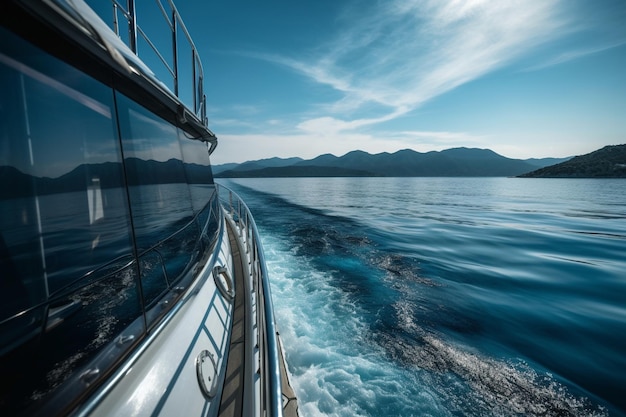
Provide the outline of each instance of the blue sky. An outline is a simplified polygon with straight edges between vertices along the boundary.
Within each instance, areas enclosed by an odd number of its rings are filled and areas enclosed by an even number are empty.
[[[239,162],[275,156],[311,158],[324,153],[342,155],[356,148],[372,153],[410,148],[422,152],[460,146],[489,148],[505,156],[515,158],[581,155],[609,144],[626,143],[626,2],[622,0],[501,0],[495,1],[419,0],[325,0],[305,1],[269,0],[262,2],[247,0],[212,1],[178,0],[176,4],[201,53],[206,77],[209,125],[221,141],[212,158],[212,163]]]

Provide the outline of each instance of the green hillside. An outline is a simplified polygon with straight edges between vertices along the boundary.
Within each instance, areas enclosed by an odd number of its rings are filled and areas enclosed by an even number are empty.
[[[626,178],[626,144],[621,145],[607,146],[591,153],[575,157],[565,162],[543,168],[521,175],[519,177],[530,178]]]

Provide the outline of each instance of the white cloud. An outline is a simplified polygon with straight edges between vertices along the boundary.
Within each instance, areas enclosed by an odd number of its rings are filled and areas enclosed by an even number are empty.
[[[318,83],[327,85],[344,94],[341,99],[326,104],[326,114],[319,114],[300,124],[299,128],[306,130],[317,129],[346,130],[387,121],[407,113],[428,101],[457,87],[509,64],[534,48],[559,36],[565,31],[567,22],[558,8],[559,2],[554,0],[520,1],[399,0],[392,3],[385,2],[361,15],[352,16],[346,30],[332,38],[323,54],[314,59],[295,59],[277,56],[257,55],[257,57],[287,66]],[[372,103],[382,106],[377,116],[365,118],[357,116],[362,107]]]
[[[403,137],[421,139],[428,139],[440,141],[449,144],[455,144],[471,142],[472,143],[481,143],[489,139],[485,136],[480,136],[464,132],[433,131],[402,131],[396,134]]]
[[[297,128],[302,131],[322,135],[327,135],[329,132],[334,134],[355,129],[366,126],[376,124],[394,119],[396,117],[404,113],[404,109],[401,108],[395,112],[384,114],[376,118],[370,118],[356,119],[348,121],[341,120],[333,117],[327,116],[317,118],[309,119],[298,124]]]

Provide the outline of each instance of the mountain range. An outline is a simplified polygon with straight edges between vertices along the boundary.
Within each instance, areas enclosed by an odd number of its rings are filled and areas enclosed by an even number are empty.
[[[516,176],[565,161],[570,158],[552,158],[520,160],[508,158],[488,149],[466,148],[453,148],[447,150],[422,153],[411,150],[401,150],[394,153],[386,153],[370,154],[363,151],[352,151],[340,157],[329,154],[325,154],[309,160],[298,158],[273,158],[247,162],[240,164],[228,164],[212,166],[215,177],[229,178],[244,177],[309,177],[366,176],[402,177],[423,176]]]
[[[507,158],[488,149],[460,148],[422,153],[411,150],[403,150],[393,153],[370,154],[362,151],[352,151],[340,157],[329,154],[324,154],[310,160],[298,158],[272,158],[236,164],[213,165],[213,176],[226,178],[245,177],[332,177],[387,176],[405,177],[416,176],[432,177],[471,176],[500,176],[582,178],[626,178],[626,144],[608,146],[588,154],[572,158],[516,159]],[[0,188],[0,198],[15,198],[46,194],[82,191],[96,178],[101,188],[117,187],[123,183],[123,166],[115,161],[95,164],[82,164],[67,173],[56,178],[37,177],[26,174],[11,166],[0,166],[0,183],[6,185]],[[185,163],[174,158],[163,162],[133,158],[126,158],[125,165],[127,179],[130,186],[175,183],[212,184],[211,170],[205,166]]]

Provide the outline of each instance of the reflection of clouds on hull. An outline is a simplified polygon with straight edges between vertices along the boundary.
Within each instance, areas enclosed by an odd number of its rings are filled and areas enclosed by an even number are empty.
[[[425,378],[431,378],[437,381],[430,385],[439,391],[438,395],[447,400],[452,412],[461,412],[465,415],[494,415],[509,416],[513,415],[536,416],[556,415],[563,416],[605,416],[609,415],[600,407],[594,408],[587,399],[575,397],[549,374],[541,375],[524,363],[511,363],[486,357],[450,344],[435,335],[420,328],[412,319],[412,307],[407,303],[399,303],[394,306],[398,319],[405,331],[413,336],[410,341],[389,333],[381,335],[382,345],[396,359],[429,372]]]

